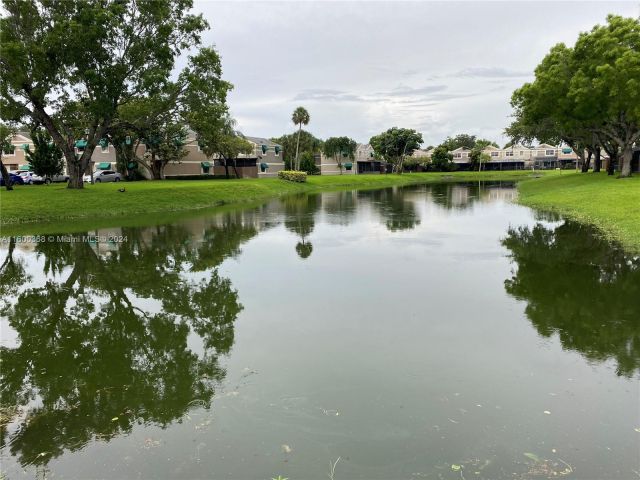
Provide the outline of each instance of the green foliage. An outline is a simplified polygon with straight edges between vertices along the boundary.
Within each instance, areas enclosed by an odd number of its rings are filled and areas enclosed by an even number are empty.
[[[96,145],[106,134],[117,117],[120,106],[134,99],[154,95],[168,84],[176,59],[182,51],[198,46],[201,34],[208,26],[202,16],[189,14],[193,0],[176,0],[169,2],[126,0],[99,2],[84,0],[53,1],[37,0],[32,1],[4,0],[3,16],[0,20],[0,104],[4,117],[16,121],[31,120],[34,124],[44,126],[65,156],[69,169],[71,188],[82,188],[82,177]],[[77,139],[88,127],[87,148],[77,157],[69,133]]]
[[[355,158],[355,154],[357,147],[357,142],[351,138],[343,136],[344,137],[331,137],[325,140],[323,146],[323,153],[328,157],[332,157],[340,160],[343,158],[347,158],[352,160]]]
[[[456,166],[452,161],[453,156],[445,144],[437,146],[432,153],[431,160],[431,169],[438,171],[450,171],[454,170]]]
[[[325,140],[323,146],[323,152],[328,158],[333,158],[337,163],[341,173],[342,173],[344,160],[354,160],[357,147],[357,142],[351,138],[343,136],[344,137],[331,137]]]
[[[299,126],[306,125],[310,122],[310,116],[307,110],[303,107],[299,105],[294,111],[292,115],[292,121],[295,125]]]
[[[401,173],[405,157],[412,155],[413,152],[418,149],[423,140],[421,134],[412,129],[394,127],[384,132],[371,138],[369,142],[374,151],[375,156],[391,164],[394,172]]]
[[[277,138],[273,138],[270,140],[282,146],[282,153],[286,169],[293,169],[298,138],[298,132],[290,134],[287,134]],[[321,152],[323,148],[323,141],[317,138],[309,132],[301,129],[300,133],[299,150],[301,157],[306,151],[312,154],[316,154]]]
[[[52,141],[50,135],[42,130],[38,130],[31,133],[32,140],[34,144],[34,149],[33,153],[30,149],[26,152],[26,157],[34,173],[43,177],[59,175],[63,172],[63,156],[62,152]]]
[[[459,134],[454,137],[448,137],[441,145],[445,146],[449,152],[459,148],[463,147],[471,150],[476,144],[476,136],[467,134]]]
[[[0,173],[4,182],[5,187],[8,192],[13,190],[11,178],[2,160],[3,154],[12,154],[15,148],[11,143],[12,138],[15,133],[15,129],[11,126],[0,122]]]
[[[278,178],[292,182],[303,183],[307,181],[307,173],[302,171],[283,170],[278,172]]]
[[[314,154],[310,152],[304,152],[300,154],[299,167],[299,171],[305,172],[309,175],[316,175],[320,173],[320,171],[317,167]]]
[[[524,85],[513,93],[512,102],[515,120],[505,131],[515,141],[536,139],[551,144],[566,143],[583,159],[585,150],[608,144],[614,144],[612,155],[617,156],[620,152],[622,165],[621,176],[630,176],[632,145],[640,139],[640,20],[609,15],[605,26],[597,25],[589,32],[581,33],[573,49],[562,44],[554,46],[536,69],[534,81]]]

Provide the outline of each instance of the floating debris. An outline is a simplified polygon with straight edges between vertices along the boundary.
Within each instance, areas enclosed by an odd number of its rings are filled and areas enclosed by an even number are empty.
[[[115,416],[117,417],[113,417],[111,420],[111,421],[115,421],[119,420],[119,417]]]
[[[288,454],[292,452],[292,448],[288,445],[284,444],[281,447],[283,453]]]
[[[547,410],[543,411],[543,413],[547,415],[551,415],[551,412]]]
[[[457,464],[452,464],[451,467],[452,470],[455,471],[460,471],[462,468],[462,466]]]
[[[533,453],[528,452],[524,452],[523,455],[532,460],[536,462],[540,462],[541,461],[540,457]]]

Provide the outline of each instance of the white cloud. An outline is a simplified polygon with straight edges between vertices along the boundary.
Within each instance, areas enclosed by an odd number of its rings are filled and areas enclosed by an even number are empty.
[[[222,56],[224,76],[236,86],[229,98],[232,112],[245,133],[260,136],[278,136],[294,129],[290,119],[293,109],[302,103],[312,115],[309,130],[318,136],[347,135],[361,142],[391,126],[404,126],[421,130],[426,144],[436,144],[449,135],[464,132],[485,136],[502,143],[501,133],[510,120],[509,100],[513,90],[532,77],[534,68],[550,48],[558,42],[573,43],[579,33],[603,22],[609,12],[637,16],[637,3],[629,2],[413,2],[222,2],[201,1],[195,6],[211,23],[212,29],[204,38],[205,43],[215,43]]]

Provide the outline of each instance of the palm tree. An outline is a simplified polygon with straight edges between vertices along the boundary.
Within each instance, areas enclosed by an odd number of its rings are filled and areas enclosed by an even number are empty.
[[[294,124],[299,126],[298,136],[297,140],[295,161],[295,165],[294,169],[299,171],[299,146],[300,136],[302,125],[307,125],[310,120],[310,116],[308,112],[305,108],[300,106],[295,109],[292,115],[292,121]]]

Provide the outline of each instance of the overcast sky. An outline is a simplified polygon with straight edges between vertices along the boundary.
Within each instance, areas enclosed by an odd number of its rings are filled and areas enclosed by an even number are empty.
[[[604,21],[608,12],[637,17],[640,12],[640,2],[426,2],[228,2],[196,0],[195,11],[202,12],[212,26],[204,38],[204,44],[215,44],[222,57],[224,77],[235,85],[229,99],[230,107],[241,131],[247,135],[270,137],[292,132],[291,113],[296,106],[302,105],[310,112],[311,120],[308,130],[321,138],[346,135],[365,143],[374,135],[393,126],[415,128],[423,134],[426,146],[439,143],[447,136],[465,132],[505,143],[502,130],[508,124],[511,111],[509,100],[513,90],[532,77],[534,68],[553,45],[559,42],[574,44],[578,33]]]

